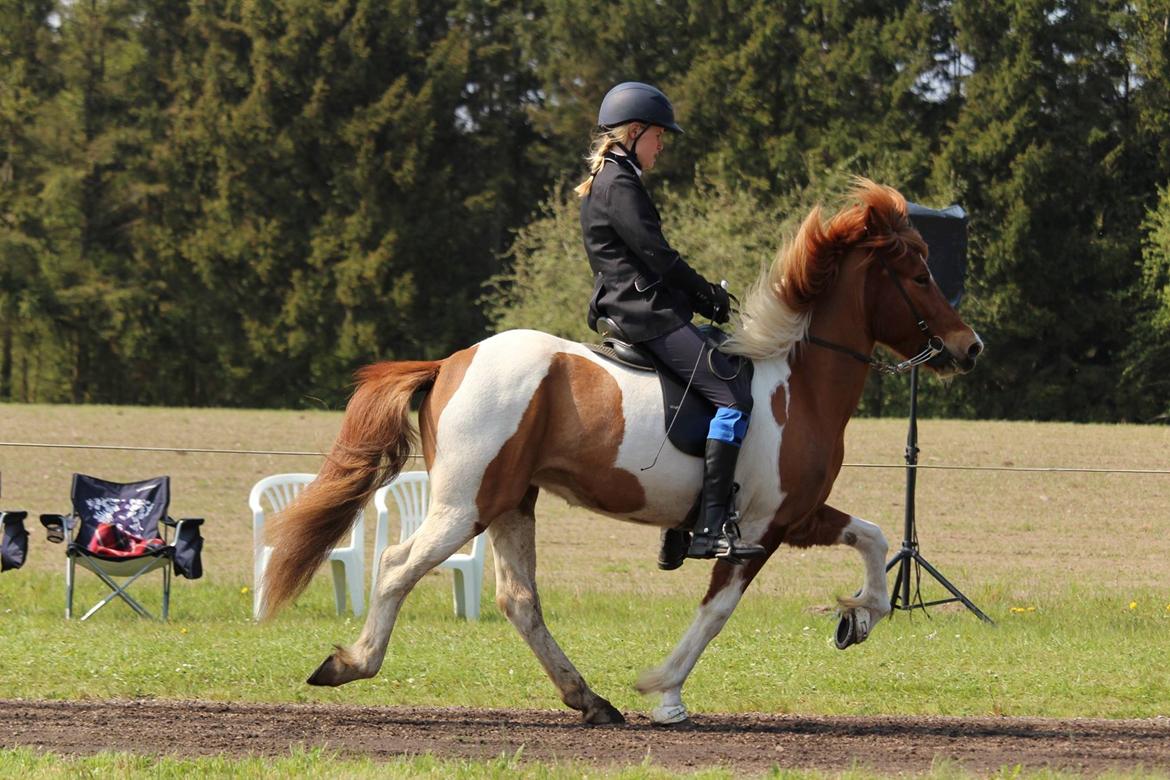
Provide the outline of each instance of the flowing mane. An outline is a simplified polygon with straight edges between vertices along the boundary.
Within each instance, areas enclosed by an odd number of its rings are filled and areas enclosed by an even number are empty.
[[[853,248],[885,251],[895,258],[913,252],[925,254],[927,248],[909,222],[905,198],[895,190],[858,176],[846,197],[847,206],[824,224],[821,206],[814,207],[793,238],[785,243],[769,269],[763,272],[749,291],[743,304],[740,324],[722,348],[726,352],[759,360],[785,356],[807,333],[813,304],[835,279],[839,262]]]

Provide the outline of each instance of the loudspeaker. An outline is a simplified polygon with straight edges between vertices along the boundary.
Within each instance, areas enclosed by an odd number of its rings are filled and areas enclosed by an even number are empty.
[[[957,307],[962,298],[965,288],[968,219],[965,210],[956,204],[943,209],[932,209],[913,203],[907,203],[911,223],[919,232],[929,248],[928,266],[940,288],[952,306]]]

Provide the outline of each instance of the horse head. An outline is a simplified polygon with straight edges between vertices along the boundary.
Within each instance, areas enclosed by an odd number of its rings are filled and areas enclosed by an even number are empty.
[[[865,293],[870,332],[876,341],[889,347],[904,357],[929,356],[923,363],[943,376],[971,371],[984,347],[983,342],[972,328],[963,321],[941,291],[928,266],[928,247],[909,220],[905,199],[895,190],[862,179],[854,190],[865,234],[857,246],[864,254],[863,264],[867,267]]]
[[[971,370],[984,345],[974,330],[961,319],[934,280],[927,265],[928,249],[919,232],[910,223],[905,199],[895,190],[859,177],[849,194],[848,205],[826,221],[819,207],[815,207],[746,300],[743,325],[733,338],[729,351],[759,358],[782,352],[802,337],[816,344],[844,352],[881,369],[903,371],[914,365],[925,365],[944,376]],[[875,342],[884,344],[907,359],[894,368],[868,357]]]

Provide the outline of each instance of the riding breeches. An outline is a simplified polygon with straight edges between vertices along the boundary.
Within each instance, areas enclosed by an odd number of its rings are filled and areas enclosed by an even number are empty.
[[[675,374],[684,384],[690,381],[690,390],[697,392],[709,401],[718,409],[736,409],[746,416],[751,414],[753,402],[749,379],[741,374],[728,356],[712,348],[693,324],[689,323],[664,335],[641,343]]]

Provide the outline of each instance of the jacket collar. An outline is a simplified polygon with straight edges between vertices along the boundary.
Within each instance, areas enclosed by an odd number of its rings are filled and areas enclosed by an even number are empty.
[[[626,154],[620,150],[616,149],[611,149],[605,153],[605,160],[614,162],[626,168],[637,175],[640,179],[643,173],[641,168]]]

